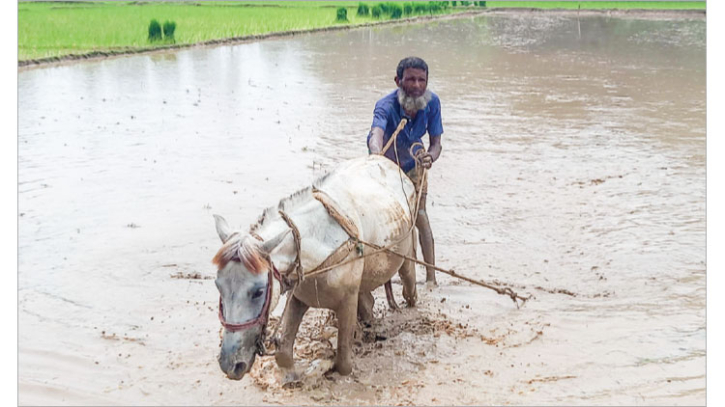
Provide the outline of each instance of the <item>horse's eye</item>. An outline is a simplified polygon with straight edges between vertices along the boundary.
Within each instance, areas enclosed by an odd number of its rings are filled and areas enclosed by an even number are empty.
[[[255,291],[252,296],[252,299],[256,299],[261,297],[264,293],[264,290],[260,288]]]

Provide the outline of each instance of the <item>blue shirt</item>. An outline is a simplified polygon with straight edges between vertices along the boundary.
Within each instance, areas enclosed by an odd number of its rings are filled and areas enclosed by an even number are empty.
[[[397,151],[400,160],[399,164],[403,171],[407,172],[415,167],[415,161],[409,150],[411,145],[416,142],[422,142],[422,137],[427,133],[432,137],[439,137],[443,132],[441,117],[441,108],[440,101],[437,95],[431,92],[432,97],[426,107],[418,111],[414,120],[408,122],[398,135],[396,139]],[[378,101],[375,106],[372,127],[378,127],[384,130],[383,146],[385,146],[401,121],[406,115],[398,101],[397,89]],[[397,163],[395,155],[395,146],[391,146],[384,156]],[[368,135],[368,144],[372,135]]]

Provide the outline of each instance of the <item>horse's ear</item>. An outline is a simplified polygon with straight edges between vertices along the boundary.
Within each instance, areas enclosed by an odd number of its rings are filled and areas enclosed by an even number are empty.
[[[288,229],[276,236],[262,243],[260,248],[262,252],[269,255],[283,240],[291,230]]]
[[[218,215],[214,215],[216,230],[223,244],[224,242],[225,244],[231,234],[230,229],[226,221],[222,216]]]

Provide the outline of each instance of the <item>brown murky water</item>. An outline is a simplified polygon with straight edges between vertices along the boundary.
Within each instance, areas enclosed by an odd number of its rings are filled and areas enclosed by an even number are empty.
[[[399,26],[297,36],[292,38],[24,70],[19,73],[19,403],[23,404],[412,404],[656,405],[705,404],[705,237],[705,19],[584,16],[506,14]],[[300,388],[284,389],[267,380],[274,371],[262,360],[256,376],[236,382],[225,379],[215,360],[219,343],[214,270],[209,261],[219,246],[211,215],[217,212],[245,231],[264,208],[305,185],[341,161],[367,153],[365,141],[375,100],[391,90],[396,62],[410,53],[424,57],[431,67],[431,88],[443,99],[444,152],[430,174],[429,213],[436,239],[439,264],[470,276],[506,284],[536,297],[519,310],[507,297],[440,275],[441,286],[430,292],[420,285],[420,307],[392,315],[387,312],[382,291],[376,292],[378,315],[389,314],[375,328],[380,340],[359,345],[353,375],[310,378]],[[326,315],[317,311],[308,318],[300,341],[329,352],[314,325]]]

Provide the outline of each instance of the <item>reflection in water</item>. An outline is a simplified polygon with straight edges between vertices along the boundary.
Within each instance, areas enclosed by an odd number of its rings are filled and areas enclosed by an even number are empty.
[[[479,403],[700,403],[704,402],[705,314],[705,21],[580,17],[581,37],[576,17],[547,15],[500,15],[310,35],[246,44],[131,57],[28,70],[19,73],[19,322],[21,402],[34,400],[29,389],[46,375],[40,367],[47,361],[68,357],[57,369],[77,372],[65,379],[80,401],[104,401],[98,389],[73,386],[78,376],[89,375],[109,386],[118,381],[116,369],[100,374],[84,367],[89,354],[107,353],[107,343],[98,340],[97,328],[112,319],[119,329],[147,334],[149,350],[166,353],[162,336],[189,342],[172,324],[148,327],[149,310],[166,307],[180,292],[169,286],[167,264],[212,275],[208,262],[217,246],[210,214],[221,213],[243,230],[265,208],[347,158],[363,155],[375,101],[393,88],[394,67],[403,56],[416,55],[426,59],[431,68],[430,87],[443,99],[444,153],[431,172],[429,206],[441,264],[477,277],[537,287],[565,288],[580,295],[574,298],[538,295],[525,314],[507,315],[514,324],[538,317],[559,328],[542,349],[553,354],[560,343],[569,353],[550,362],[580,379],[575,386],[555,385],[532,399],[493,387]],[[212,313],[193,318],[212,332],[217,329]],[[41,329],[63,335],[61,355],[53,338],[37,334]],[[214,288],[205,285],[200,298],[213,299]]]

